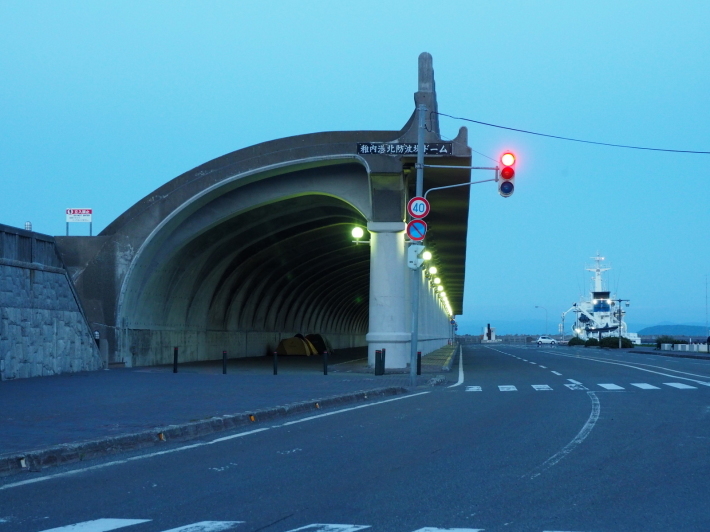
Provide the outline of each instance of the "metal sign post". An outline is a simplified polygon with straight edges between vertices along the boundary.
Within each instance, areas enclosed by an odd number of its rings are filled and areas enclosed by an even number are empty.
[[[88,236],[92,236],[92,221],[93,209],[82,209],[70,208],[66,210],[66,236],[69,236],[69,223],[89,223],[90,235]]]

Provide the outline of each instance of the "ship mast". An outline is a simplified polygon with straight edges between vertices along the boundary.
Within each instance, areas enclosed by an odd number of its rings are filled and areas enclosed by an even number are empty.
[[[606,259],[598,254],[600,253],[598,251],[596,257],[590,257],[596,262],[596,266],[593,268],[586,268],[586,271],[590,271],[595,273],[594,277],[591,278],[594,282],[594,292],[599,292],[603,291],[602,282],[602,272],[612,269],[608,267],[602,267],[602,262]]]

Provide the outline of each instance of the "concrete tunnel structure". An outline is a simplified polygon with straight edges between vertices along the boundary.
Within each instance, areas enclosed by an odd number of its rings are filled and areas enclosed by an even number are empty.
[[[359,131],[315,133],[280,139],[241,149],[210,161],[171,180],[135,204],[95,237],[56,237],[57,245],[76,287],[91,326],[100,336],[100,347],[105,363],[123,363],[127,366],[170,364],[173,346],[180,346],[180,361],[218,359],[224,349],[232,356],[263,356],[273,351],[280,340],[298,334],[318,333],[328,338],[334,349],[367,345],[370,364],[374,364],[374,349],[387,348],[387,367],[407,367],[411,338],[410,275],[406,263],[406,201],[414,195],[416,155],[410,145],[417,142],[417,104],[424,103],[430,111],[438,110],[431,55],[424,53],[419,56],[419,89],[414,95],[415,111],[400,131]],[[431,250],[454,315],[461,313],[463,303],[469,186],[431,192],[426,247]],[[450,336],[450,317],[425,272],[421,271],[419,350],[426,354],[447,343]],[[437,115],[428,111],[426,142],[436,147],[425,158],[426,164],[470,166],[472,160],[465,127],[452,142],[441,140]],[[425,168],[424,189],[471,181],[469,169]],[[352,243],[351,228],[363,226],[369,245]]]

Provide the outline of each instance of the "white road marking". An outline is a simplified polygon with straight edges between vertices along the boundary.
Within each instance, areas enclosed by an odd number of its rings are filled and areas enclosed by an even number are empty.
[[[654,389],[659,389],[661,388],[645,383],[629,383],[633,386],[637,387],[641,389],[649,390]]]
[[[608,390],[624,390],[624,388],[615,384],[599,384],[597,385]]]
[[[568,379],[567,378],[568,382],[575,384],[583,384],[580,382],[572,379]]]
[[[531,361],[532,362],[528,362],[531,364],[536,365],[536,363]]]
[[[546,385],[531,385],[535,390],[540,391],[552,391],[552,389],[550,386]]]
[[[520,359],[526,362],[528,362],[528,360],[526,359]]]
[[[581,384],[575,384],[565,383],[564,385],[570,389],[571,390],[586,390],[588,389]]]
[[[147,459],[159,456],[206,446],[274,429],[331,415],[374,406],[394,401],[420,396],[432,392],[422,392],[414,394],[376,402],[343,409],[325,414],[310,417],[300,420],[257,429],[215,439],[210,441],[197,443],[162,451],[155,452],[87,467],[64,472],[30,479],[0,486],[0,491],[35,483],[79,474],[85,472],[98,470],[139,460]]]
[[[307,417],[302,419],[284,423],[278,426],[288,426],[308,421],[342,413],[369,407],[376,405],[390,402],[408,398],[430,393],[431,392],[418,392],[420,393],[395,398],[381,401],[374,403],[356,406],[347,408],[332,412]]]
[[[664,383],[665,385],[673,387],[679,389],[697,389],[696,387],[687,385],[682,383]]]
[[[513,385],[500,385],[498,387],[500,391],[517,391],[517,388]]]
[[[462,358],[463,353],[461,344],[459,347],[460,352],[459,359],[459,371],[458,380],[455,384],[448,386],[449,388],[454,387],[461,385],[464,381],[463,361]]]
[[[458,528],[449,529],[429,527],[424,527],[413,532],[482,532],[485,530],[483,529]]]
[[[585,440],[595,425],[599,417],[600,411],[600,403],[594,392],[587,392],[592,402],[592,410],[587,421],[575,438],[571,441],[561,450],[535,469],[529,478],[534,479],[548,469],[553,466],[574,450],[579,445]]]
[[[298,532],[302,531],[317,532],[354,532],[368,528],[371,526],[365,525],[335,524],[312,524],[299,528],[290,530],[287,532]]]
[[[562,374],[556,371],[551,371],[552,373],[556,375],[561,376]]]
[[[98,519],[46,530],[41,532],[104,532],[143,523],[150,521],[151,520],[137,519],[112,519],[107,518],[103,519]]]
[[[546,368],[548,367],[540,365],[539,367],[544,369],[548,369]]]
[[[482,387],[480,386],[467,386],[465,391],[468,392],[480,392],[482,391]]]
[[[171,529],[164,532],[220,532],[234,528],[238,525],[243,523],[243,521],[204,521]]]
[[[710,386],[710,382],[706,382],[677,375],[672,375],[639,367],[637,365],[642,365],[682,374],[691,375],[707,378],[709,376],[690,373],[663,367],[639,363],[632,363],[636,365],[600,359],[578,355],[567,355],[556,352],[545,352],[545,353],[569,358],[582,359],[603,363],[628,367],[642,371],[685,380],[688,380],[704,386]]]

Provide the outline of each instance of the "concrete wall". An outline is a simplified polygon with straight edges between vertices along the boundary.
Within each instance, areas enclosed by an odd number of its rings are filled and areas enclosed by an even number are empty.
[[[99,352],[66,271],[56,253],[52,237],[0,225],[0,380],[4,380],[99,369],[103,366]]]

